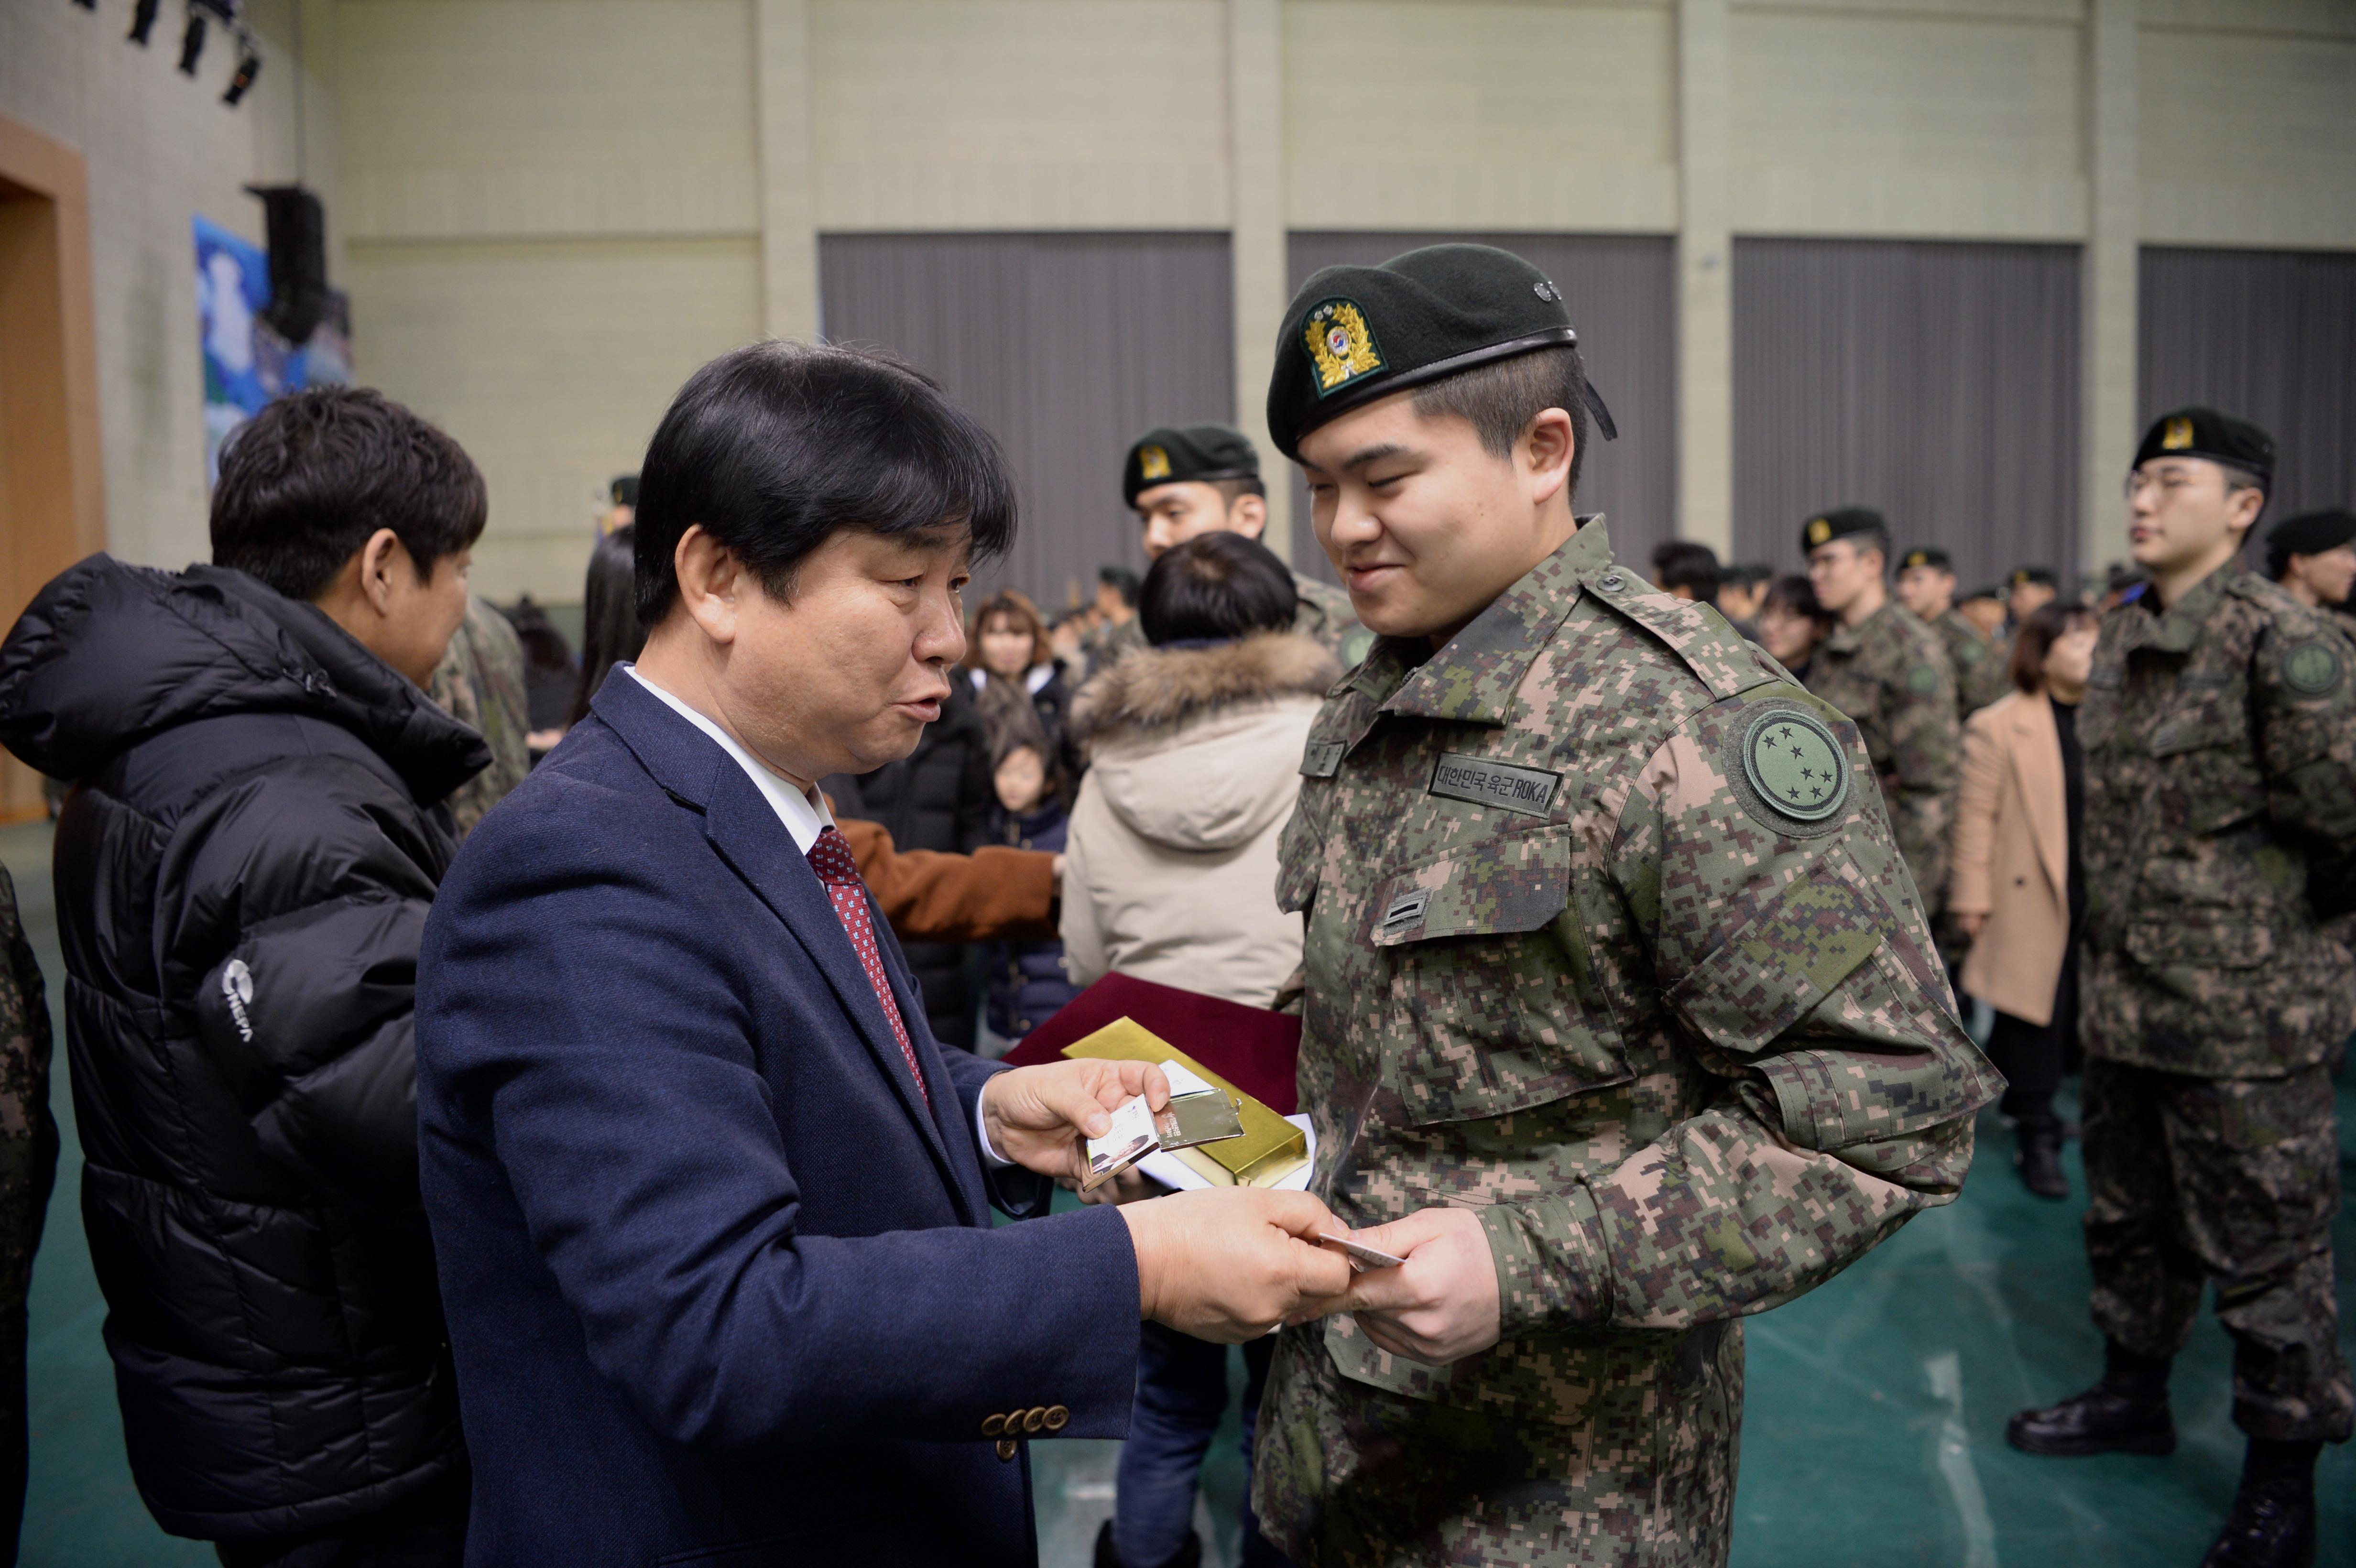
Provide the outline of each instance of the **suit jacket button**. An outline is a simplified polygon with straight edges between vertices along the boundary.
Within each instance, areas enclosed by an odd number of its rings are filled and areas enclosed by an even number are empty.
[[[997,1441],[996,1447],[997,1456],[1003,1462],[1010,1462],[1014,1458],[1018,1446],[1016,1441],[1011,1437],[1001,1437]]]
[[[1044,1407],[1033,1407],[1024,1413],[1021,1429],[1027,1434],[1035,1434],[1044,1428],[1045,1421],[1045,1411]]]
[[[1004,1428],[1005,1419],[1002,1414],[993,1413],[983,1419],[981,1425],[982,1435],[986,1437],[998,1437]]]
[[[1059,1432],[1068,1424],[1070,1413],[1066,1405],[1058,1403],[1048,1408],[1044,1414],[1044,1427],[1049,1432]]]

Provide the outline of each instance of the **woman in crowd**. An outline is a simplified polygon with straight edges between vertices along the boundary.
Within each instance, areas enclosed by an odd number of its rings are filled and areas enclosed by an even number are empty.
[[[1138,604],[1147,644],[1089,681],[1073,704],[1072,729],[1090,759],[1067,833],[1062,930],[1071,981],[1084,987],[1111,970],[1266,1008],[1301,960],[1302,919],[1279,910],[1274,895],[1279,836],[1293,809],[1308,730],[1339,669],[1314,640],[1292,634],[1298,597],[1290,571],[1255,539],[1213,532],[1172,548],[1154,562]],[[1116,1513],[1097,1543],[1098,1568],[1153,1568],[1201,1560],[1191,1525],[1200,1465],[1227,1406],[1226,1350],[1149,1323],[1141,1339],[1138,1402],[1119,1471]],[[1272,1341],[1246,1347],[1245,1468]],[[1243,1564],[1281,1563],[1246,1509]]]
[[[1068,778],[1035,721],[1025,711],[993,749],[993,780],[998,804],[991,816],[991,842],[1014,848],[1055,853],[1066,848],[1069,801]],[[1064,969],[1064,948],[1059,939],[992,942],[988,950],[987,1021],[991,1033],[1010,1045],[1049,1020],[1076,992]]]
[[[634,598],[634,525],[626,523],[601,537],[594,546],[584,584],[583,647],[578,678],[565,728],[581,720],[614,664],[635,661],[648,636],[638,619]]]
[[[1949,910],[1973,944],[1962,975],[1963,988],[1996,1009],[1987,1053],[2009,1082],[2000,1109],[2017,1124],[2021,1179],[2031,1192],[2055,1200],[2068,1196],[2053,1093],[2076,1054],[2078,934],[2085,901],[2080,850],[2084,772],[2074,723],[2090,669],[2098,627],[2092,610],[2055,602],[2031,613],[2018,631],[2009,666],[2016,691],[1974,714],[1966,724],[1963,773],[1954,828]]]
[[[1062,748],[1071,695],[1043,618],[1026,596],[1008,589],[989,599],[971,616],[968,656],[969,677],[991,723],[993,752],[1007,737],[1007,727],[996,715],[1012,710],[1012,702],[994,703],[989,689],[997,685],[1024,694],[1052,752]]]
[[[1776,578],[1766,590],[1756,618],[1759,644],[1797,679],[1804,682],[1815,648],[1832,632],[1833,619],[1819,605],[1809,579],[1805,575],[1787,574]]]

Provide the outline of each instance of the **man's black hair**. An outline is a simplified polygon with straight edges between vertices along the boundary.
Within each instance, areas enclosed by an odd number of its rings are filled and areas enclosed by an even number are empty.
[[[647,629],[639,619],[635,603],[636,580],[635,524],[626,524],[601,537],[594,544],[585,574],[581,657],[566,724],[577,723],[589,713],[591,702],[616,663],[635,661],[647,641]]]
[[[1108,565],[1101,568],[1098,573],[1098,582],[1114,587],[1120,595],[1125,605],[1133,609],[1138,605],[1141,584],[1138,574],[1127,566]]]
[[[369,389],[333,386],[306,389],[275,400],[235,430],[223,450],[209,517],[214,564],[241,571],[288,598],[310,602],[327,591],[348,562],[380,528],[391,528],[409,555],[421,581],[430,580],[441,560],[468,549],[481,535],[487,517],[487,492],[479,471],[455,441],[404,407]]]
[[[1426,419],[1451,414],[1471,421],[1488,454],[1502,459],[1510,457],[1519,438],[1541,411],[1560,407],[1570,417],[1575,447],[1564,494],[1574,498],[1588,451],[1590,416],[1587,400],[1587,376],[1580,348],[1574,344],[1549,347],[1478,366],[1412,389],[1411,407]]]
[[[1657,546],[1652,556],[1655,583],[1665,592],[1684,586],[1697,603],[1716,604],[1721,581],[1720,567],[1714,551],[1705,545],[1694,541],[1670,540]]]
[[[1237,500],[1247,496],[1265,498],[1267,491],[1263,479],[1257,475],[1239,475],[1208,482],[1220,492],[1226,505],[1230,507]]]
[[[1001,554],[1014,537],[1017,507],[1013,487],[997,442],[924,375],[889,355],[842,346],[766,341],[725,354],[697,370],[677,395],[655,433],[642,465],[635,524],[636,598],[639,618],[649,628],[660,623],[679,596],[673,560],[678,541],[695,524],[734,554],[772,598],[789,598],[795,568],[841,529],[898,538],[945,526],[968,528],[975,562]]]
[[[1196,536],[1163,552],[1147,574],[1137,608],[1148,644],[1233,639],[1258,631],[1282,631],[1291,627],[1298,612],[1298,592],[1291,574],[1273,553],[1257,540],[1225,531]]]

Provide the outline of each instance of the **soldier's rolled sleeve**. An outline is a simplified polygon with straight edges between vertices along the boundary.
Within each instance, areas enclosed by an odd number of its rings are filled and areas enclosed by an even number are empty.
[[[1706,714],[1653,759],[1620,817],[1613,876],[1651,923],[1653,957],[1669,1011],[1702,1068],[1725,1081],[1708,1105],[1566,1200],[1551,1199],[1491,1222],[1509,1328],[1590,1324],[1670,1329],[1763,1309],[1814,1288],[1922,1210],[1953,1200],[1970,1161],[1973,1113],[2001,1091],[2001,1081],[1961,1030],[1922,916],[1895,891],[1890,837],[1872,792],[1856,787],[1842,827],[1819,837],[1779,833],[1742,803],[1726,771],[1725,731],[1741,709],[1715,720]],[[1837,725],[1861,785],[1864,749],[1846,721]]]

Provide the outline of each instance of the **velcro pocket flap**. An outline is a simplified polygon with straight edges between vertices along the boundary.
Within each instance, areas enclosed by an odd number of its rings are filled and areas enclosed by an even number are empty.
[[[2270,925],[2263,917],[2248,912],[2180,911],[2166,921],[2142,920],[2129,925],[2126,938],[2126,952],[2138,963],[2151,968],[2179,966],[2211,969],[2254,968],[2272,955],[2274,948]]]
[[[1569,857],[1559,832],[1540,831],[1497,838],[1462,847],[1438,859],[1393,877],[1379,887],[1371,906],[1374,944],[1386,947],[1451,936],[1518,933],[1540,930],[1560,915],[1569,902]]]
[[[1880,944],[1886,905],[1840,875],[1841,859],[1826,855],[1687,972],[1668,992],[1665,1000],[1692,1030],[1718,1048],[1746,1056],[1767,1046],[1823,1001]]]

